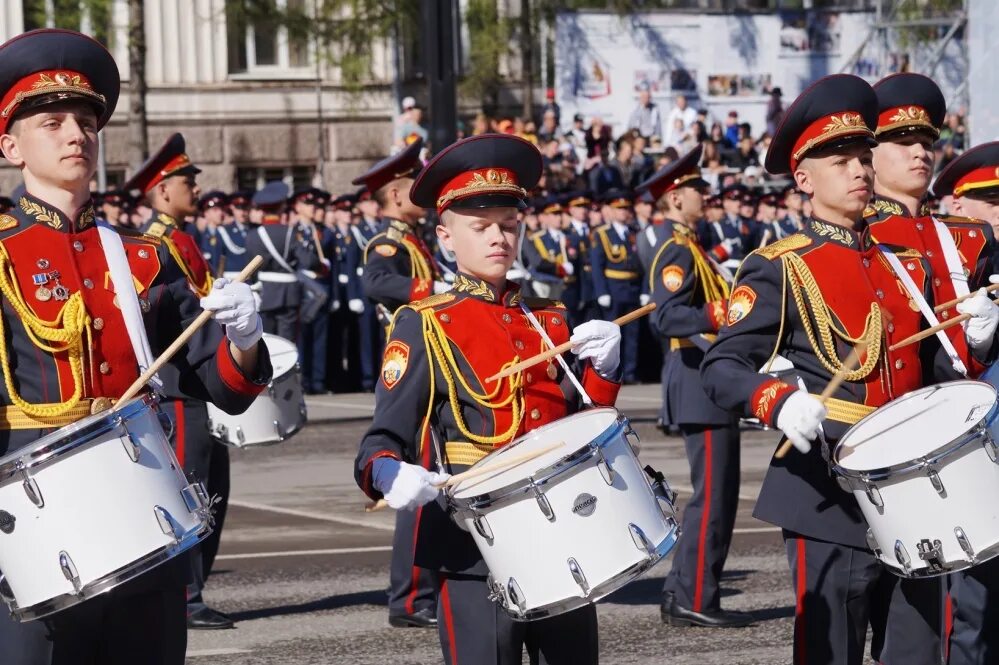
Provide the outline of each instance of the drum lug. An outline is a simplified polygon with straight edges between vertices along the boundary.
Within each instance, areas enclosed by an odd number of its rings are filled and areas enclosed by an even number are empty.
[[[875,556],[880,557],[882,556],[882,551],[870,528],[868,528],[866,532],[866,541],[870,549],[874,552]]]
[[[156,410],[156,414],[158,421],[163,429],[167,439],[172,442],[174,438],[175,428],[174,423],[166,413],[158,408]],[[211,426],[210,420],[208,425]]]
[[[480,536],[491,542],[495,539],[492,531],[485,516],[480,514],[475,514],[473,517],[473,525]]]
[[[954,527],[954,534],[960,546],[968,557],[969,561],[973,564],[977,562],[977,558],[974,550],[970,543],[970,541],[967,537],[962,527]]]
[[[43,508],[45,503],[36,480],[29,475],[27,468],[21,466],[20,471],[23,478],[22,486],[30,501],[38,508]]]
[[[6,581],[4,574],[0,570],[0,597],[8,607],[11,610],[15,609],[16,605],[16,598],[14,597],[9,585]]]
[[[269,397],[272,399],[276,398],[276,393],[273,382],[272,382],[267,385],[267,389]]]
[[[566,560],[571,574],[574,580],[580,588],[584,597],[589,594],[590,588],[583,572],[577,561],[571,557]]]
[[[917,545],[917,549],[919,558],[926,562],[930,571],[936,573],[942,572],[948,569],[944,562],[943,555],[942,544],[940,540],[931,541],[924,538]]]
[[[866,494],[870,502],[877,507],[880,508],[884,506],[882,497],[878,488],[874,485],[867,483],[866,486]]]
[[[538,486],[532,482],[532,490],[539,507],[546,519],[550,521],[555,521],[555,516],[553,510],[547,498],[539,486]]]
[[[640,437],[631,425],[629,421],[625,420],[625,436],[632,448],[632,449],[636,456],[640,454],[641,447],[640,442]]]
[[[844,476],[836,474],[836,479],[837,483],[842,490],[848,493],[852,493],[853,489],[850,483],[849,479]]]
[[[645,552],[651,559],[655,554],[655,547],[642,530],[642,529],[633,523],[629,523],[629,528],[633,541],[638,549]]]
[[[526,606],[526,599],[521,588],[514,578],[512,576],[507,583],[507,593],[511,601],[517,606],[521,613],[525,612]]]
[[[241,427],[237,426],[236,429],[236,435],[240,445],[245,445],[245,435]]]
[[[614,482],[614,472],[602,449],[597,448],[597,454],[599,458],[597,463],[597,467],[600,472],[602,477],[607,485],[611,486]]]
[[[133,463],[137,463],[139,460],[141,448],[132,432],[128,431],[125,436],[120,439],[126,452]]]
[[[196,482],[188,485],[181,490],[182,497],[189,512],[194,513],[200,509],[204,508],[206,502],[205,499],[206,494],[204,489],[200,482]]]
[[[946,497],[946,491],[937,471],[929,468],[927,475],[935,491],[942,497]]]
[[[670,519],[675,519],[676,513],[676,509],[675,502],[678,494],[672,490],[665,477],[661,472],[657,471],[647,464],[643,469],[651,479],[650,483],[653,493],[656,497],[664,516]]]
[[[81,593],[82,587],[77,569],[69,554],[65,551],[60,551],[59,556],[59,565],[66,579],[71,582],[77,595]]]
[[[908,573],[911,568],[911,560],[903,544],[900,540],[896,540],[894,547],[894,552],[896,559],[900,565],[902,565],[904,572]]]
[[[999,464],[999,447],[996,442],[990,431],[986,430],[982,432],[983,440],[982,444],[985,449],[987,454],[993,463]]]
[[[501,603],[505,600],[502,585],[497,582],[490,573],[487,577],[486,584],[489,591],[488,598],[491,602]]]
[[[277,420],[272,421],[276,435],[278,438],[278,442],[284,441],[287,437],[280,424]]]
[[[174,520],[167,510],[158,505],[154,507],[154,512],[160,528],[163,533],[176,541],[177,539],[176,532],[174,526]]]

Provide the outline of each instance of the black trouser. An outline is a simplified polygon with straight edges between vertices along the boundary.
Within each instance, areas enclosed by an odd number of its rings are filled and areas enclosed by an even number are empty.
[[[949,649],[949,665],[983,665],[999,662],[999,559],[993,559],[968,570],[949,576],[953,623]]]
[[[680,425],[690,466],[693,494],[688,502],[682,506],[682,528],[671,570],[665,581],[663,591],[674,595],[678,605],[696,612],[715,611],[720,609],[720,580],[731,542],[738,503],[740,480],[740,433],[736,426],[714,426]]]
[[[638,349],[639,337],[641,321],[625,324],[621,329],[620,361],[622,370],[622,380],[626,382],[633,382],[637,379]],[[639,301],[620,301],[612,296],[611,308],[600,308],[603,316],[597,317],[609,321],[611,321],[638,308]]]
[[[411,614],[427,608],[434,610],[438,585],[436,573],[414,565],[414,558],[419,510],[396,510],[396,520],[390,569],[389,614],[394,616]]]
[[[184,588],[180,582],[168,588],[132,592],[133,582],[45,619],[18,624],[5,612],[0,613],[0,662],[4,665],[184,665],[187,642]]]
[[[498,604],[489,600],[485,579],[478,577],[449,577],[442,582],[438,606],[438,629],[445,665],[521,665],[523,651],[526,646],[531,665],[596,665],[599,656],[596,606],[590,604],[580,609],[550,618],[529,622],[514,622]]]
[[[260,313],[264,333],[273,334],[283,338],[293,343],[297,341],[298,336],[299,314],[299,308],[296,306],[261,312]]]
[[[884,665],[940,665],[943,656],[940,637],[942,625],[941,578],[904,579],[892,574],[870,551],[803,537],[785,531],[784,536],[796,601],[793,653],[793,662],[797,665],[861,665],[864,661],[864,650],[868,626],[872,629],[872,659]]]

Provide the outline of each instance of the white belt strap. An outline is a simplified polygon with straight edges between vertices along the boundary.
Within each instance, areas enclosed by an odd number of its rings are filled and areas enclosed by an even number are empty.
[[[247,251],[245,247],[242,248],[237,246],[234,241],[229,235],[224,226],[220,226],[217,230],[227,250],[234,255],[242,255]]]
[[[258,280],[263,282],[286,283],[293,283],[298,281],[296,275],[282,272],[262,271],[257,273]]]
[[[277,250],[271,240],[264,227],[262,226],[257,228],[258,235],[271,256],[282,268],[290,273],[292,280],[287,281],[295,281],[294,270]],[[264,280],[267,281],[283,281],[281,280]],[[266,273],[260,273],[261,276]]]
[[[968,281],[954,240],[947,226],[934,218],[934,225],[955,291],[959,298],[969,294]]]
[[[140,307],[127,257],[120,236],[105,220],[97,220],[98,232],[121,313],[126,325],[126,329],[141,374],[152,365],[154,358],[149,343]],[[158,376],[154,375],[150,382],[156,390],[162,390],[162,383]]]
[[[926,301],[921,292],[895,254],[882,245],[878,248],[894,270],[902,284],[931,327],[939,324],[939,320],[933,310]],[[936,334],[944,350],[950,359],[955,370],[967,377],[967,369],[963,362],[960,358],[954,345],[944,331],[938,331]]]
[[[564,359],[561,354],[554,356],[565,372],[567,377],[579,393],[585,405],[592,406],[593,402],[583,387],[581,383],[573,373]],[[555,344],[529,307],[521,299],[520,306],[532,325],[540,334],[550,348],[555,348]]]

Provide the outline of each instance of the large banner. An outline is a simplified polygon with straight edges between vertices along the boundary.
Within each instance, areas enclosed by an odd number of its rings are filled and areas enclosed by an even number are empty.
[[[732,109],[738,112],[740,122],[750,122],[755,136],[764,132],[767,103],[774,87],[781,88],[785,106],[810,83],[823,75],[839,72],[871,35],[872,12],[792,12],[768,14],[739,14],[650,13],[623,16],[602,12],[560,13],[556,21],[556,97],[565,120],[580,112],[588,119],[598,114],[617,134],[624,131],[641,87],[648,86],[665,119],[676,95],[684,94],[695,108],[708,108],[711,120],[723,121]],[[857,73],[873,79],[888,73],[873,69]]]

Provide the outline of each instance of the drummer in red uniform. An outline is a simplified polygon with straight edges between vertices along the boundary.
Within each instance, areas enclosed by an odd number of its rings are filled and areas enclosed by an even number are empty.
[[[199,303],[176,264],[161,261],[160,240],[132,235],[120,236],[127,263],[115,264],[131,272],[136,292],[115,292],[108,265],[120,256],[95,220],[89,187],[97,165],[98,133],[112,115],[119,95],[119,74],[113,58],[96,40],[66,30],[39,30],[20,35],[0,46],[0,146],[7,161],[22,172],[25,189],[15,208],[0,216],[0,285],[5,349],[0,364],[5,380],[0,383],[0,456],[16,452],[50,432],[107,409],[139,375],[138,366],[151,359],[141,340],[146,337],[152,355],[161,352],[203,308],[213,310],[220,325],[207,324],[172,361],[189,396],[211,401],[228,413],[242,413],[269,381],[271,371],[266,349],[260,344],[261,326],[248,285],[220,283]],[[10,616],[0,617],[0,660],[6,665],[27,665],[83,663],[178,665],[184,662],[186,645],[184,557],[178,557],[133,580],[43,620],[17,624]],[[80,492],[87,492],[94,478],[80,478]]]
[[[556,345],[571,339],[564,306],[554,301],[527,297],[505,277],[516,256],[520,209],[541,175],[541,155],[532,144],[512,136],[486,134],[454,143],[430,162],[412,186],[411,199],[419,206],[436,208],[442,220],[436,231],[441,244],[456,256],[458,273],[452,290],[400,308],[384,352],[372,426],[362,440],[356,464],[357,483],[373,500],[383,497],[396,509],[421,506],[415,564],[442,573],[438,604],[438,631],[446,664],[519,665],[525,645],[535,661],[539,653],[548,664],[581,665],[598,662],[596,610],[592,605],[558,616],[527,623],[516,623],[488,596],[487,569],[470,535],[450,520],[443,497],[433,484],[469,467],[495,449],[508,444],[522,434],[580,410],[581,400],[560,366],[555,361],[528,368],[496,384],[483,384],[485,377],[546,348],[540,333],[532,326],[523,308],[531,311]],[[571,332],[583,387],[597,405],[613,405],[618,392],[620,331],[616,324],[591,320]]]

